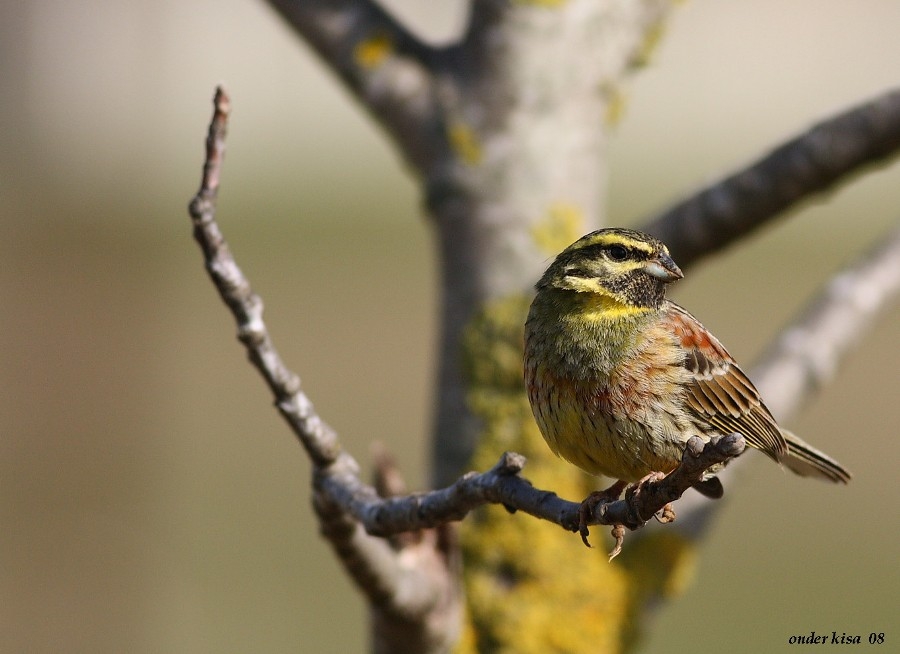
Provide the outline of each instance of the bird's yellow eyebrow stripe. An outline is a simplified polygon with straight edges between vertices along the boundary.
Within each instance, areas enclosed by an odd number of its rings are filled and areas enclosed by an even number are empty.
[[[625,247],[643,252],[647,254],[653,254],[653,247],[648,242],[633,239],[620,233],[602,233],[594,236],[579,243],[575,249],[582,249],[589,246],[606,245],[621,245]]]

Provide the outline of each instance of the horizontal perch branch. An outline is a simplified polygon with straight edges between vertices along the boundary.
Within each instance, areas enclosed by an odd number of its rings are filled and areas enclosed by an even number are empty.
[[[499,504],[557,524],[570,531],[578,531],[581,503],[564,500],[551,491],[538,489],[519,475],[525,464],[525,458],[519,454],[506,451],[491,470],[481,473],[468,473],[446,488],[423,493],[385,499],[378,496],[373,489],[359,480],[357,466],[349,455],[343,455],[334,464],[317,470],[315,485],[318,491],[327,495],[337,504],[345,508],[373,535],[388,536],[402,532],[430,528],[451,521],[460,520],[477,507],[487,504]],[[663,478],[648,482],[639,493],[627,494],[624,499],[600,503],[586,522],[590,525],[622,525],[632,530],[637,529],[669,503],[680,498],[685,491],[701,480],[706,470],[739,455],[745,448],[744,438],[737,433],[704,442],[698,437],[692,437],[688,442],[680,465]]]

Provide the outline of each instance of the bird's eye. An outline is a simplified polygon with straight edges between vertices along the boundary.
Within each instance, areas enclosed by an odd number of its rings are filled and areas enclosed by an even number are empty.
[[[628,257],[628,252],[626,248],[622,246],[618,245],[613,245],[607,249],[610,258],[615,261],[623,261]]]

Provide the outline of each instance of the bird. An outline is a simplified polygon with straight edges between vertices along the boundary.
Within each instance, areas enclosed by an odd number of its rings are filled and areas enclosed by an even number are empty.
[[[852,475],[843,465],[778,425],[752,382],[717,338],[687,310],[665,297],[668,285],[684,277],[665,244],[650,235],[631,229],[606,227],[583,236],[557,255],[538,281],[525,324],[524,378],[532,413],[543,437],[553,452],[591,475],[603,475],[617,481],[609,488],[589,496],[582,505],[582,537],[588,545],[584,513],[590,500],[617,499],[627,486],[673,470],[680,464],[688,439],[696,435],[704,441],[738,432],[748,444],[796,474],[847,484]],[[708,497],[720,497],[724,489],[716,476],[724,464],[717,464],[693,487]]]

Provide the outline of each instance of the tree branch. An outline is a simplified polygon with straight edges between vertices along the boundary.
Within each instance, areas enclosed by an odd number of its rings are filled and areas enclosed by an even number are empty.
[[[222,298],[234,315],[238,325],[238,337],[247,349],[250,360],[263,376],[276,398],[276,404],[282,414],[288,421],[315,465],[326,465],[336,460],[340,449],[335,432],[317,416],[308,398],[300,389],[299,377],[286,368],[270,338],[262,318],[263,306],[261,298],[253,292],[248,281],[238,266],[215,220],[216,201],[225,149],[225,140],[231,101],[223,88],[218,87],[214,99],[214,112],[207,138],[204,171],[199,191],[190,203],[189,210],[194,225],[194,236],[203,251],[206,268]]]
[[[894,90],[821,123],[781,146],[754,163],[688,198],[646,223],[643,229],[659,238],[668,245],[673,256],[683,267],[728,245],[794,205],[819,192],[827,190],[872,165],[885,163],[900,150],[900,90]]]
[[[432,48],[421,41],[372,0],[267,0],[339,77],[364,108],[373,114],[377,121],[390,131],[410,163],[420,172],[434,158],[436,149],[444,139],[434,139],[436,125],[441,119],[436,98],[434,73],[440,66],[443,51]]]
[[[519,510],[538,518],[552,522],[570,531],[578,531],[581,503],[564,500],[551,491],[537,489],[519,475],[525,464],[525,456],[506,451],[491,470],[481,473],[470,472],[443,489],[387,499],[378,497],[374,490],[360,481],[353,465],[335,464],[319,470],[315,483],[316,489],[350,512],[370,534],[384,536],[434,527],[448,522],[462,520],[470,511],[487,504],[501,504],[511,510]],[[622,525],[632,530],[639,529],[650,518],[700,480],[707,469],[740,454],[744,448],[744,440],[739,434],[733,434],[726,437],[715,438],[706,444],[695,436],[688,442],[681,465],[661,479],[651,481],[639,492],[618,500],[600,503],[586,524],[593,525]]]

